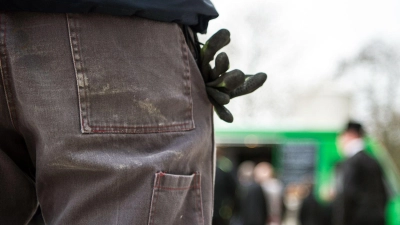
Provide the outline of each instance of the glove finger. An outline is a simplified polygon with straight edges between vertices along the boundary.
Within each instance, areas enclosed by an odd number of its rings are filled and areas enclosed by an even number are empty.
[[[230,98],[228,94],[222,92],[210,87],[206,87],[207,94],[212,98],[219,104],[222,105],[228,104],[230,102]]]
[[[229,59],[226,53],[225,52],[221,52],[223,53],[218,54],[215,60],[215,67],[212,71],[211,76],[211,80],[214,80],[218,78],[219,76],[220,75],[226,72],[229,68]]]
[[[219,118],[226,122],[231,123],[234,121],[233,116],[227,108],[215,102],[215,100],[211,99],[210,100],[213,105],[214,105],[214,109]]]
[[[205,44],[201,50],[201,57],[202,65],[207,64],[213,59],[215,54],[223,47],[227,45],[230,41],[230,33],[229,31],[225,29],[221,29],[211,37],[210,38]]]
[[[231,99],[242,95],[248,94],[256,90],[264,84],[264,83],[267,79],[267,75],[264,73],[257,73],[256,75],[252,76],[246,76],[246,79],[244,83],[240,86],[232,91],[230,94]]]
[[[205,82],[209,81],[210,80],[209,78],[212,70],[210,65],[208,64],[204,64],[203,66],[202,64],[201,73]]]
[[[231,91],[243,84],[245,80],[245,76],[243,72],[239,70],[233,70],[231,71],[223,74],[218,78],[217,79],[206,84],[207,86],[211,87],[220,88],[224,89],[228,91]]]

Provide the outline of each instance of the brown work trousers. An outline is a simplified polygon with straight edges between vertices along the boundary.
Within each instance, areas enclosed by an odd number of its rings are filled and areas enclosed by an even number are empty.
[[[45,223],[52,225],[121,225],[130,224],[169,225],[182,225],[211,224],[213,182],[213,143],[212,106],[208,100],[203,80],[178,24],[153,21],[135,17],[121,17],[93,14],[56,14],[1,12],[0,17],[0,56],[1,68],[0,91],[0,225],[26,225],[40,205]]]

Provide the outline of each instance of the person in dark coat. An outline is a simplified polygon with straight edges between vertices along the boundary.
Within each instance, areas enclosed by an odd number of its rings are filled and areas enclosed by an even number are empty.
[[[266,222],[268,217],[267,213],[267,203],[262,189],[260,185],[254,182],[249,185],[245,187],[245,193],[241,202],[241,217],[244,225],[264,225]]]
[[[236,183],[233,177],[230,173],[224,171],[218,167],[216,167],[215,185],[214,204],[214,208],[212,224],[215,225],[230,225],[230,220],[233,214],[235,206],[235,201]]]
[[[332,217],[331,213],[332,209],[330,204],[321,204],[316,198],[314,194],[314,185],[312,185],[310,189],[309,194],[304,199],[301,206],[299,214],[299,220],[301,223],[301,225],[332,225]]]
[[[254,170],[255,164],[251,161],[246,161],[241,163],[238,169],[238,178],[240,185],[238,191],[240,196],[239,197],[240,206],[239,212],[240,222],[236,224],[247,225],[265,225],[269,216],[267,212],[270,211],[266,208],[268,207],[267,199],[260,185],[254,181]]]
[[[385,208],[388,200],[388,196],[385,188],[383,171],[379,163],[365,152],[365,147],[363,139],[364,135],[364,131],[362,125],[351,121],[339,138],[340,147],[347,159],[341,164],[338,176],[337,190],[338,194],[334,207],[335,225],[385,225]]]

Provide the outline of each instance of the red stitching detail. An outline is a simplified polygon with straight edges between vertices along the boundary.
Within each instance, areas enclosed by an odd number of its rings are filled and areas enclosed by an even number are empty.
[[[164,172],[160,172],[158,173],[160,176],[161,177],[165,176],[166,173]]]
[[[158,186],[154,187],[154,188],[166,190],[182,190],[193,189],[197,189],[200,187],[196,185],[192,186],[178,188],[168,187]]]
[[[155,126],[143,126],[139,125],[135,126],[91,126],[91,128],[132,128],[136,129],[145,128],[156,128],[169,127],[180,126],[185,125],[185,126],[190,124],[190,122],[184,122],[186,123],[182,123],[171,125]]]
[[[156,130],[154,131],[150,130],[150,131],[145,129],[144,128],[143,133],[150,133],[167,132],[177,132],[191,130],[194,128],[183,128],[178,130],[172,129],[168,129]],[[91,133],[123,133],[127,133],[127,131],[125,131],[105,130],[93,129],[95,130],[91,130]],[[131,132],[134,133],[142,133],[137,131],[135,132]],[[133,130],[131,129],[126,129],[129,130]],[[138,128],[137,130],[139,130]]]

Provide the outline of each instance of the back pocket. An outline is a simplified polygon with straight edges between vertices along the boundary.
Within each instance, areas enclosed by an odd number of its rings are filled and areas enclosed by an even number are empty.
[[[167,174],[161,172],[156,174],[151,205],[148,225],[163,225],[167,224],[182,225],[204,225],[204,221],[202,204],[201,189],[200,174],[196,173],[188,176]]]
[[[120,17],[101,15],[68,14],[67,18],[72,54],[78,86],[81,130],[84,133],[146,133],[180,131],[190,130],[194,128],[192,108],[191,87],[189,64],[189,53],[179,26],[172,23],[164,23],[133,17]]]

